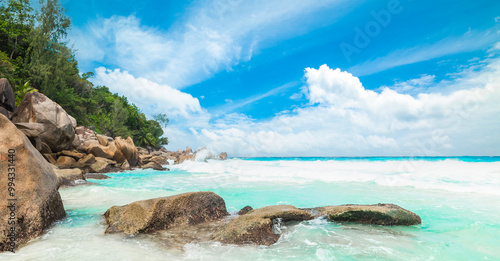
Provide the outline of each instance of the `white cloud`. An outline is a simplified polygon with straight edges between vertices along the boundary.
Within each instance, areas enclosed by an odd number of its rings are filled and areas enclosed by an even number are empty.
[[[307,96],[311,105],[296,110],[291,113],[284,113],[266,121],[257,121],[242,115],[231,115],[194,134],[196,140],[217,151],[228,151],[231,155],[244,156],[328,156],[385,155],[468,155],[472,154],[499,155],[500,141],[495,135],[500,132],[500,121],[496,120],[500,112],[500,58],[488,62],[480,71],[468,72],[460,78],[450,81],[435,82],[434,76],[425,75],[419,78],[405,82],[405,84],[422,85],[430,84],[441,89],[455,90],[448,93],[423,93],[413,96],[400,93],[387,87],[378,92],[365,89],[357,78],[348,73],[324,65],[317,69],[307,68],[305,74],[307,81]]]
[[[143,78],[136,78],[126,71],[105,69],[104,67],[96,68],[96,76],[95,83],[109,87],[112,92],[117,92],[127,97],[130,101],[150,114],[161,113],[165,113],[170,117],[175,119],[182,118],[189,118],[196,114],[202,114],[203,111],[198,100],[189,94],[182,92],[167,85],[162,85]]]
[[[84,65],[96,62],[112,65],[130,72],[134,75],[152,80],[158,83],[165,84],[177,89],[200,82],[220,71],[227,70],[240,62],[249,60],[254,53],[275,41],[300,35],[320,26],[327,20],[331,21],[342,16],[347,11],[342,9],[318,22],[320,18],[315,16],[315,12],[322,11],[326,8],[334,9],[341,0],[313,1],[289,0],[263,1],[218,0],[197,2],[187,10],[185,17],[166,31],[142,25],[141,20],[134,15],[126,16],[113,16],[109,18],[99,18],[83,28],[74,28],[69,38],[75,40],[75,48],[79,50],[77,54],[79,60]]]
[[[251,104],[268,97],[273,96],[288,89],[297,85],[297,82],[291,82],[272,89],[264,93],[256,95],[243,99],[235,101],[228,99],[224,100],[227,103],[212,110],[216,117],[217,115],[226,114],[244,106]]]
[[[435,75],[431,75],[423,74],[425,75],[420,75],[420,77],[419,78],[411,79],[406,81],[400,82],[395,83],[393,86],[383,86],[379,89],[382,90],[388,88],[400,93],[411,94],[416,94],[421,93],[434,83],[436,77]]]
[[[498,41],[499,36],[498,27],[494,27],[487,31],[472,31],[458,37],[447,38],[431,45],[417,46],[413,48],[396,50],[390,53],[385,56],[356,65],[347,70],[357,76],[366,76],[400,66],[412,64],[437,58],[452,54],[472,51],[487,47]]]

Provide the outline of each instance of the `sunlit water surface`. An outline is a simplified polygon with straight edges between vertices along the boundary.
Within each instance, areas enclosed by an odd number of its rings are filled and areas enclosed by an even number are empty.
[[[500,158],[423,158],[419,159],[383,158],[333,159],[271,158],[267,159],[232,159],[224,161],[190,162],[171,167],[171,171],[142,170],[111,174],[112,180],[89,180],[100,184],[60,189],[68,217],[55,225],[42,236],[15,252],[0,254],[0,260],[258,260],[484,260],[500,260]],[[287,226],[278,243],[268,247],[248,245],[244,246],[226,245],[216,242],[192,243],[180,248],[170,248],[151,235],[130,236],[118,235],[106,235],[102,215],[110,206],[127,204],[139,200],[172,195],[192,191],[213,191],[224,197],[229,212],[234,213],[246,205],[256,208],[276,204],[290,204],[300,207],[310,207],[353,203],[358,204],[395,203],[418,214],[422,219],[422,225],[409,227],[389,227],[333,223],[318,219]]]

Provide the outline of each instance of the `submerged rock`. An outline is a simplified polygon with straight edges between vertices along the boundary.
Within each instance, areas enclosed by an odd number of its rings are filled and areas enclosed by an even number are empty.
[[[167,197],[139,201],[123,206],[114,206],[107,210],[104,216],[108,227],[105,233],[115,233],[122,232],[126,234],[150,233],[155,231],[164,230],[183,225],[194,225],[206,222],[219,220],[228,215],[224,200],[219,196],[212,192],[193,192]]]
[[[419,216],[412,212],[393,204],[378,204],[374,205],[352,205],[330,206],[315,209],[327,216],[327,219],[331,221],[342,222],[351,222],[365,224],[370,224],[390,226],[395,225],[407,225],[405,226],[421,224],[421,220]]]
[[[51,166],[33,146],[26,136],[11,123],[4,115],[0,115],[0,200],[0,231],[0,252],[15,249],[33,239],[40,236],[46,228],[50,227],[52,223],[65,217],[66,215],[60,195],[58,191],[59,181]],[[11,240],[11,236],[7,232],[12,231],[12,227],[16,233],[15,242]],[[10,225],[7,221],[13,214],[15,224]],[[9,191],[9,187],[15,187],[15,191]],[[9,154],[9,150],[15,150],[14,154]],[[8,170],[14,165],[15,170]],[[12,202],[8,199],[17,199]],[[14,175],[8,173],[16,173]]]
[[[277,242],[280,236],[279,232],[274,229],[275,223],[293,221],[300,221],[313,219],[313,216],[306,211],[298,209],[296,207],[289,205],[274,205],[252,210],[246,214],[238,217],[221,227],[214,236],[214,240],[224,243],[237,244],[241,244],[250,243],[260,245],[271,245]]]

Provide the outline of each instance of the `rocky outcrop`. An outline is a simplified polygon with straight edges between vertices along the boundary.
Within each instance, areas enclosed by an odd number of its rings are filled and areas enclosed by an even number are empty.
[[[97,134],[96,136],[98,141],[100,144],[100,145],[104,146],[108,146],[108,138],[106,136]]]
[[[99,157],[109,159],[113,159],[115,155],[115,153],[109,147],[103,146],[99,144],[100,145],[91,145],[87,148],[87,152],[88,154],[92,154],[96,157]]]
[[[9,119],[12,117],[12,112],[8,111],[8,110],[1,106],[0,107],[0,114],[4,115],[5,116]]]
[[[84,169],[88,169],[90,166],[91,165],[96,162],[95,156],[91,154],[88,154],[76,162],[73,166],[75,168]]]
[[[75,144],[72,146],[80,151],[86,151],[90,145],[100,145],[100,144],[94,131],[91,130],[82,126],[80,126],[75,128],[75,133],[76,135],[75,140],[77,137],[79,142]]]
[[[132,166],[137,166],[139,162],[139,153],[131,137],[129,137],[125,140],[120,137],[116,137],[114,141],[114,143],[116,147],[121,153],[124,157],[124,160],[127,160],[131,167]]]
[[[226,152],[222,152],[221,154],[220,152],[219,159],[222,160],[226,160],[227,158],[227,153]]]
[[[162,166],[155,162],[151,161],[152,162],[148,162],[148,163],[141,166],[143,170],[144,169],[151,169],[161,171],[165,170],[167,169],[162,167]]]
[[[10,84],[7,79],[3,78],[1,79],[0,80],[0,114],[2,114],[8,118],[12,117],[12,113],[15,109],[15,98],[13,90]]]
[[[194,225],[211,221],[219,220],[228,214],[226,208],[224,200],[219,196],[212,192],[195,192],[166,197],[139,201],[123,206],[114,206],[107,210],[104,216],[108,227],[105,233],[115,233],[122,232],[126,234],[132,235],[140,233],[149,233],[160,230],[164,230],[185,225]]]
[[[0,211],[0,232],[0,252],[11,250],[11,237],[4,231],[9,231],[13,228],[16,233],[14,249],[41,235],[46,228],[50,227],[53,222],[62,219],[66,215],[58,189],[58,179],[51,166],[33,146],[26,136],[15,127],[4,115],[0,115],[0,181]],[[15,191],[9,192],[9,182],[15,185]],[[11,226],[7,221],[12,215],[16,216],[11,221],[16,222]],[[13,157],[9,156],[9,150],[16,152]],[[15,163],[15,171],[9,170]],[[9,199],[18,199],[13,202]],[[14,159],[13,163],[8,161]],[[14,175],[8,173],[16,173]]]
[[[73,118],[67,114],[63,108],[41,93],[33,92],[25,95],[24,99],[14,112],[12,116],[12,123],[38,123],[43,125],[46,130],[38,136],[41,140],[43,142],[47,144],[53,152],[58,152],[66,149],[70,149],[75,136],[75,130],[73,126]]]
[[[89,173],[84,175],[85,179],[95,179],[100,180],[109,179],[110,177],[106,175],[95,173]]]
[[[99,157],[95,157],[95,162],[90,165],[89,168],[89,172],[94,173],[105,173],[114,171],[118,171],[120,170],[116,168],[116,164],[117,164],[115,161],[104,158]]]
[[[54,169],[54,171],[57,177],[58,177],[60,187],[61,186],[74,186],[80,184],[85,183],[85,178],[81,170],[79,169]]]
[[[149,159],[150,162],[154,162],[158,164],[159,165],[169,165],[168,159],[166,157],[162,156],[154,156],[150,158]]]
[[[240,210],[237,214],[240,215],[244,215],[251,211],[252,210],[254,209],[250,206],[246,206]]]
[[[77,161],[78,161],[86,156],[86,155],[75,150],[64,150],[57,154],[59,154],[59,155],[71,157]]]
[[[190,160],[194,160],[196,157],[195,155],[191,154],[182,154],[181,156],[180,154],[178,158],[177,156],[177,159],[174,164],[180,164],[186,161]]]
[[[120,165],[120,169],[126,171],[126,170],[130,170],[132,169],[130,165],[127,160]]]
[[[412,212],[393,204],[378,204],[374,205],[352,205],[330,206],[318,208],[314,209],[327,216],[327,220],[339,222],[349,222],[365,224],[371,224],[388,226],[399,225],[403,225],[405,226],[421,224],[421,219],[419,216]]]
[[[214,236],[214,240],[225,243],[236,244],[244,244],[248,243],[260,245],[270,245],[276,243],[280,236],[280,222],[296,221],[300,221],[313,219],[313,216],[304,210],[297,209],[296,207],[289,205],[278,205],[276,206],[270,206],[252,210],[251,211],[232,220],[220,228]]]
[[[74,158],[66,156],[60,156],[57,160],[56,166],[57,166],[62,169],[67,169],[74,165],[76,162],[76,160]]]

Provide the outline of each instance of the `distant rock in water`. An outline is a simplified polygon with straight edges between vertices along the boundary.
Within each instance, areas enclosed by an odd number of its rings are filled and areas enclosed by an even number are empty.
[[[252,210],[254,209],[250,206],[246,206],[240,210],[237,214],[240,215],[244,215],[251,211]]]
[[[89,173],[84,175],[85,177],[85,179],[95,179],[100,180],[109,179],[110,177],[106,175],[102,174],[94,173]]]
[[[11,243],[15,243],[15,249],[31,240],[40,236],[54,222],[61,219],[66,215],[60,195],[58,191],[59,181],[51,166],[34,147],[25,135],[20,131],[4,115],[0,115],[0,214],[0,251],[11,251]],[[16,233],[15,238],[5,232],[11,231],[11,225],[7,222],[11,216],[15,216],[13,226]],[[15,170],[9,170],[9,164],[14,165]],[[9,187],[14,187],[15,191],[10,194]],[[11,202],[13,198],[17,200]],[[14,175],[8,173],[16,173]]]
[[[374,205],[351,205],[331,206],[318,208],[314,209],[327,216],[327,219],[331,221],[342,222],[349,222],[365,224],[386,225],[384,226],[402,225],[407,226],[421,224],[421,219],[419,216],[412,212],[393,204],[378,204]]]
[[[81,170],[79,169],[54,169],[54,171],[57,177],[58,177],[60,187],[61,186],[74,186],[80,184],[77,182],[82,181],[84,184],[85,178]]]
[[[141,166],[143,170],[144,169],[149,169],[158,170],[163,171],[161,170],[165,170],[167,169],[162,167],[162,166],[155,162],[151,161],[152,162],[148,162],[148,163]]]
[[[281,222],[296,221],[301,221],[313,219],[314,217],[306,211],[298,209],[296,207],[289,205],[274,205],[252,210],[249,212],[232,220],[220,228],[214,236],[214,240],[224,243],[237,244],[246,244],[248,243],[260,245],[271,245],[277,242],[280,236],[280,230],[279,226]]]
[[[224,160],[228,159],[227,158],[227,153],[225,152],[222,153],[220,153],[219,158],[219,159]]]
[[[35,123],[42,124],[45,130],[38,136],[41,140],[43,142],[47,144],[53,152],[57,152],[68,149],[71,149],[73,141],[75,137],[75,132],[74,125],[76,122],[61,106],[54,102],[44,95],[38,92],[33,92],[25,95],[25,96],[20,105],[17,107],[12,116],[12,123]]]
[[[116,233],[121,232],[131,235],[141,233],[148,233],[160,230],[164,230],[175,227],[185,225],[194,225],[206,222],[219,220],[228,214],[224,200],[219,196],[212,192],[193,192],[167,197],[139,201],[123,206],[114,206],[107,210],[104,216],[108,227],[105,233]]]

